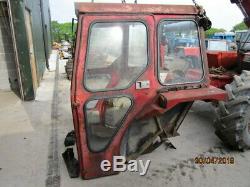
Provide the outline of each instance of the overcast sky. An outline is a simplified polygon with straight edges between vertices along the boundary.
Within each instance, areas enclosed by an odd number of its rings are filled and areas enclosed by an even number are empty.
[[[243,20],[243,16],[241,12],[235,4],[231,4],[229,0],[197,0],[197,3],[203,6],[207,12],[207,14],[210,18],[213,24],[213,27],[219,28],[223,28],[227,30],[231,30],[234,25],[242,21]],[[74,3],[75,1],[80,2],[78,1],[85,2],[89,2],[92,0],[50,0],[52,20],[56,20],[59,22],[71,22],[71,18],[75,17],[74,7]],[[192,4],[192,0],[136,0],[139,2],[137,3],[158,4]],[[119,3],[122,1],[120,0],[95,0],[95,2],[112,2]],[[132,3],[135,1],[133,0],[126,0],[127,3]]]

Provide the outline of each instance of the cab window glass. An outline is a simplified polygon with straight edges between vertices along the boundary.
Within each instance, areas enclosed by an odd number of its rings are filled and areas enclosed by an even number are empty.
[[[159,47],[159,79],[162,84],[179,84],[192,82],[196,82],[201,80],[203,76],[203,68],[201,55],[200,51],[200,47],[198,31],[197,24],[193,21],[164,21],[160,23],[158,30],[159,34]]]
[[[93,24],[90,30],[87,59],[85,71],[85,85],[88,90],[93,91],[110,90],[119,89],[123,89],[127,87],[134,82],[136,78],[140,75],[147,65],[147,31],[146,27],[143,23],[139,22],[122,22],[120,23],[97,23]]]
[[[85,111],[86,119],[87,135],[88,141],[88,145],[91,150],[95,152],[101,151],[103,149],[108,145],[112,138],[120,127],[125,116],[132,105],[131,101],[128,97],[124,97],[114,98],[107,98],[92,100],[86,103]]]

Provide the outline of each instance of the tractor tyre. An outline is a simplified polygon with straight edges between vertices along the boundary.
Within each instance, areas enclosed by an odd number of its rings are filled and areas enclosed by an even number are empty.
[[[215,133],[225,144],[234,149],[239,150],[250,149],[250,71],[242,71],[242,74],[239,76],[234,76],[234,80],[232,83],[225,86],[226,90],[228,93],[229,100],[226,102],[220,101],[217,108],[217,118],[215,122],[215,129],[216,129]]]

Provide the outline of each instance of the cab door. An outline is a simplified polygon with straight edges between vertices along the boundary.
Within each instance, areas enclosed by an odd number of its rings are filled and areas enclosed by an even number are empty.
[[[80,170],[82,177],[86,179],[113,174],[116,173],[111,170],[105,172],[101,170],[100,165],[103,160],[108,160],[112,163],[113,156],[119,156],[121,153],[121,143],[126,131],[133,120],[143,108],[155,98],[157,86],[157,79],[155,75],[155,55],[154,19],[151,15],[133,16],[86,15],[79,18],[80,22],[78,28],[78,33],[76,53],[71,92],[72,106],[78,153],[78,157],[80,165]]]

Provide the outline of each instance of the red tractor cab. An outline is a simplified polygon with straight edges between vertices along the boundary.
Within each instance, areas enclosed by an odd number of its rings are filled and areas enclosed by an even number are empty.
[[[115,174],[113,170],[106,172],[101,169],[100,165],[103,160],[108,160],[112,163],[113,156],[125,156],[128,161],[154,148],[157,140],[161,143],[170,137],[178,135],[177,131],[194,101],[198,100],[209,101],[224,101],[228,99],[227,92],[210,85],[209,73],[205,46],[204,31],[209,22],[196,6],[168,5],[120,4],[76,3],[76,11],[78,18],[78,24],[71,94],[72,109],[78,156],[81,177],[88,179]]]

